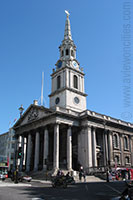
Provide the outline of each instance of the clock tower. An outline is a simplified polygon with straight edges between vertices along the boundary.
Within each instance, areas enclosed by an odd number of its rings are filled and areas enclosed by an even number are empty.
[[[56,66],[53,70],[53,73],[51,74],[52,80],[52,90],[50,96],[49,94],[50,100],[50,108],[54,110],[57,106],[62,108],[69,109],[79,112],[86,110],[86,96],[87,96],[84,91],[84,77],[83,68],[81,68],[79,63],[76,58],[76,47],[72,39],[71,30],[70,26],[69,13],[65,11],[67,15],[65,26],[64,38],[61,45],[59,47],[60,54],[60,58],[59,59],[55,65]]]

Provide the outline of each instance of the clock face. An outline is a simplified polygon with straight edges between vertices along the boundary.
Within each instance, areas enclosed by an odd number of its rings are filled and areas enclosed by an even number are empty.
[[[78,65],[76,61],[73,61],[72,64],[74,68],[78,68]]]
[[[58,104],[60,102],[60,98],[58,96],[55,100],[55,104]]]
[[[61,68],[62,64],[62,61],[59,61],[57,65],[59,67],[57,68]]]
[[[74,100],[74,101],[77,105],[80,101],[78,97],[75,97]]]

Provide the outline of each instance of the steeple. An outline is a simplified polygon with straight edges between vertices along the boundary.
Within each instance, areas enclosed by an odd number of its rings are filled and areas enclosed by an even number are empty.
[[[60,55],[60,57],[56,64],[57,68],[55,69],[58,69],[62,67],[65,67],[67,65],[71,66],[71,65],[70,61],[71,62],[74,60],[76,60],[76,47],[72,39],[70,24],[69,15],[70,15],[68,11],[65,10],[65,12],[67,15],[65,25],[64,39],[63,39],[62,43],[59,47]]]
[[[86,96],[84,88],[84,76],[83,69],[81,68],[79,63],[76,58],[76,47],[72,39],[70,24],[69,15],[70,15],[68,11],[65,11],[66,15],[67,14],[66,18],[65,27],[64,37],[62,42],[60,46],[59,45],[60,56],[58,60],[55,65],[57,69],[53,69],[53,73],[51,75],[52,79],[52,88],[50,96],[49,94],[50,100],[50,108],[52,109],[56,109],[56,107],[60,107],[64,109],[75,110],[73,111],[80,112],[86,110]]]
[[[64,39],[65,40],[69,39],[72,40],[71,31],[70,23],[69,16],[70,15],[68,11],[65,10],[65,12],[67,15],[65,26]]]

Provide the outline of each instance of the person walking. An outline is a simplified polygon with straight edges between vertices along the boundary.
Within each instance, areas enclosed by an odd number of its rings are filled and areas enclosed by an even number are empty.
[[[81,166],[79,170],[79,180],[82,181],[82,178],[84,174],[83,166]]]
[[[107,168],[106,175],[106,179],[108,183],[109,181],[109,170]]]

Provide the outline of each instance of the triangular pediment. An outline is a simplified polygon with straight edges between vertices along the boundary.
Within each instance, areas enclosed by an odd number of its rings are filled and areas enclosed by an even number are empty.
[[[18,126],[22,126],[32,122],[33,121],[39,120],[40,119],[52,113],[53,112],[49,109],[42,106],[32,105],[34,104],[30,105],[28,109],[27,109],[19,120],[15,123],[14,127]]]

